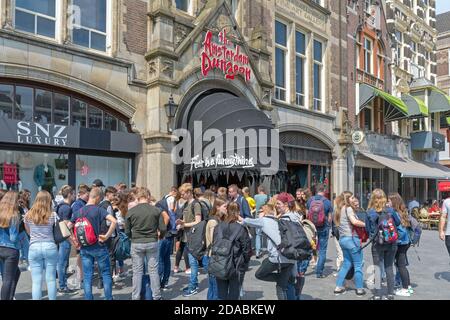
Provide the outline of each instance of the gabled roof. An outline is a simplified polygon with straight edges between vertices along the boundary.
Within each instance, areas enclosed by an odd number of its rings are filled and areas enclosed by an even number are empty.
[[[435,86],[431,81],[427,79],[422,77],[423,78],[414,79],[410,86],[411,89],[427,87],[433,87]]]
[[[450,32],[450,10],[449,12],[443,13],[436,16],[436,28],[439,34],[440,33]]]

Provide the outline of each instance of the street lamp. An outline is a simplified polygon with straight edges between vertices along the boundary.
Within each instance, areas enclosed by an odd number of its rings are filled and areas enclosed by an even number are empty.
[[[175,117],[178,106],[178,105],[174,103],[173,97],[172,93],[169,98],[169,99],[168,103],[164,105],[165,107],[166,115],[168,119],[167,126],[167,130],[168,132],[172,132],[173,128],[172,127],[173,118]]]

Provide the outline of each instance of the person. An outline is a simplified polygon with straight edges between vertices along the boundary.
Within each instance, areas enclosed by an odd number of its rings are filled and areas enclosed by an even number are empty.
[[[182,242],[188,243],[187,235],[193,226],[200,222],[202,218],[201,207],[200,203],[194,199],[192,185],[189,183],[184,183],[179,189],[180,195],[185,201],[183,209],[183,219],[178,219],[177,223],[183,231]],[[189,263],[191,268],[191,271],[189,285],[183,289],[183,296],[188,297],[194,295],[198,293],[198,272],[199,264],[197,259],[189,252],[189,248],[187,244],[186,244],[188,252]]]
[[[221,243],[220,239],[229,239],[233,244],[232,254],[233,264],[237,272],[228,279],[222,279],[216,278],[217,283],[218,299],[223,300],[237,300],[239,299],[245,272],[247,271],[251,255],[251,241],[247,230],[239,223],[238,223],[241,213],[238,202],[230,202],[227,206],[226,213],[223,218],[223,221],[218,224],[214,229],[212,252],[214,252],[216,246],[217,246]]]
[[[378,266],[379,270],[379,276],[381,277],[382,264],[384,265],[387,281],[388,293],[386,298],[389,300],[394,300],[394,274],[393,269],[394,261],[397,249],[397,245],[395,242],[391,243],[382,242],[383,234],[383,230],[381,230],[381,224],[392,219],[397,228],[401,223],[400,218],[396,212],[391,207],[387,207],[388,200],[383,190],[379,189],[374,189],[372,192],[367,211],[369,223],[368,230],[370,238],[376,237],[372,244],[372,248],[371,248],[374,265]],[[375,294],[372,299],[375,300],[382,300],[381,287],[375,289]]]
[[[435,200],[432,202],[432,206],[428,209],[428,213],[439,213],[440,211],[440,209],[439,204],[437,200]]]
[[[227,199],[227,188],[223,187],[219,187],[217,193],[217,197],[222,199],[226,201]]]
[[[95,179],[92,184],[92,187],[96,187],[101,188],[107,187],[103,184],[102,180],[98,179]]]
[[[297,212],[302,215],[303,218],[306,219],[308,211],[306,206],[310,197],[310,192],[308,188],[300,188],[296,190],[296,197],[295,201],[296,207],[296,212]]]
[[[17,284],[21,273],[18,267],[20,253],[19,252],[19,227],[21,218],[19,213],[18,198],[18,193],[14,191],[8,191],[3,197],[0,202],[0,261],[3,267],[2,282],[1,294],[0,295],[1,300],[13,300],[15,293]]]
[[[247,201],[249,206],[252,217],[256,216],[255,215],[256,207],[256,203],[255,199],[251,197],[250,193],[250,189],[248,187],[244,187],[242,190],[243,196]]]
[[[206,270],[208,270],[208,266],[211,255],[211,248],[213,243],[215,226],[216,227],[221,220],[222,222],[227,212],[227,202],[218,198],[214,201],[212,210],[211,210],[208,222],[206,226],[205,235],[206,245],[207,251],[204,260],[205,264],[204,266]],[[218,295],[217,282],[215,276],[208,272],[208,285],[207,300],[218,300]]]
[[[405,205],[401,196],[397,193],[392,193],[388,195],[391,202],[393,210],[399,214],[401,222],[400,226],[398,228],[399,234],[399,238],[397,242],[397,251],[395,257],[395,264],[398,269],[400,276],[401,280],[402,288],[395,291],[395,295],[400,296],[409,297],[413,291],[411,285],[410,280],[410,276],[407,267],[408,263],[407,252],[410,247],[411,241],[409,234],[407,230],[412,227],[411,220]]]
[[[233,184],[228,187],[228,192],[229,200],[235,202],[239,204],[240,212],[240,214],[243,219],[247,218],[251,218],[250,208],[248,203],[246,199],[240,194],[238,192],[239,189],[237,185]]]
[[[58,258],[58,248],[54,241],[53,230],[57,217],[56,213],[52,212],[52,198],[48,191],[43,190],[38,192],[32,208],[25,216],[24,222],[27,233],[30,235],[30,245],[29,254],[32,283],[32,300],[41,300],[42,296],[42,279],[45,271],[45,275],[49,300],[56,300],[57,289],[56,288],[56,269]]]
[[[159,255],[158,240],[158,231],[161,237],[164,236],[167,228],[160,210],[148,203],[152,193],[146,188],[139,187],[130,193],[129,202],[130,208],[127,214],[125,222],[125,233],[131,240],[131,256],[133,269],[132,286],[132,300],[140,300],[144,267],[144,260],[147,259],[147,266],[150,279],[153,300],[161,300],[160,279],[158,272]]]
[[[31,194],[29,190],[25,189],[19,192],[19,214],[20,212],[22,222],[21,222],[19,230],[20,231],[19,236],[20,255],[19,268],[23,271],[29,270],[29,265],[28,260],[30,241],[29,237],[25,229],[23,221],[25,214],[29,211],[30,207],[30,200]]]
[[[341,269],[339,271],[336,282],[336,287],[334,291],[335,296],[345,293],[346,291],[344,284],[346,277],[352,266],[354,270],[354,276],[357,296],[362,296],[366,294],[365,290],[363,288],[363,253],[361,247],[361,241],[357,234],[354,231],[354,227],[365,227],[365,223],[357,218],[355,211],[356,209],[355,198],[352,193],[347,191],[340,196],[334,217],[334,224],[338,227],[340,248],[342,248],[344,259]]]
[[[445,199],[443,202],[439,226],[439,236],[440,240],[445,241],[445,243],[447,250],[450,256],[450,223],[447,223],[448,217],[449,212],[450,213],[450,192],[446,192],[442,194]],[[447,226],[445,230],[444,229],[447,224]]]
[[[70,254],[71,250],[71,243],[69,238],[59,244],[58,252],[57,267],[57,272],[59,285],[58,294],[74,294],[78,292],[69,288],[67,284],[67,274],[66,274],[69,263]],[[65,185],[60,189],[60,193],[63,198],[63,202],[57,205],[55,211],[60,221],[64,221],[68,224],[72,217],[72,209],[71,205],[75,199],[74,189],[69,185]]]
[[[269,196],[267,195],[265,187],[263,185],[259,185],[261,186],[258,186],[258,194],[256,194],[254,198],[255,200],[255,210],[256,214],[259,214],[262,207],[264,205],[269,201]],[[262,245],[262,232],[261,228],[256,228],[255,235],[255,249],[256,259],[260,259],[262,255],[261,253]]]
[[[337,276],[338,274],[344,261],[344,258],[342,249],[339,242],[339,225],[335,223],[335,219],[336,215],[341,208],[343,208],[344,194],[344,193],[336,197],[335,201],[333,217],[331,229],[331,233],[334,240],[335,245],[336,249],[336,273],[332,275]]]
[[[87,204],[76,212],[72,213],[71,223],[69,223],[69,228],[76,226],[78,218],[86,218],[92,227],[97,241],[92,245],[80,247],[80,252],[84,276],[83,280],[84,284],[84,294],[85,300],[93,300],[92,287],[92,283],[94,268],[94,261],[97,261],[99,272],[103,279],[104,292],[106,300],[112,300],[112,276],[110,270],[109,253],[107,248],[104,244],[111,236],[116,226],[116,219],[104,209],[97,206],[103,198],[103,191],[97,187],[93,187],[90,192]],[[100,227],[103,220],[109,220],[111,223],[108,230],[105,235],[100,233]],[[80,242],[78,238],[76,239]]]
[[[175,239],[175,249],[176,253],[175,260],[175,264],[173,272],[176,273],[180,272],[179,266],[182,258],[184,259],[185,267],[185,273],[190,275],[191,274],[188,254],[188,250],[186,248],[186,242],[183,242],[183,234],[182,229],[177,235]],[[177,205],[176,209],[176,213],[177,219],[182,219],[183,215],[183,212],[185,201],[181,196],[177,188],[177,194],[175,199]],[[180,230],[179,227],[178,227],[177,231]]]
[[[125,218],[128,212],[128,192],[124,190],[117,192],[115,199],[112,202],[113,209],[117,223],[118,228],[119,232],[125,233]],[[117,260],[118,266],[118,271],[114,277],[113,276],[113,281],[117,281],[125,279],[124,260]]]
[[[328,242],[330,227],[332,223],[332,210],[333,210],[331,202],[325,196],[325,186],[322,184],[318,184],[316,187],[317,192],[315,196],[311,197],[307,202],[308,216],[311,214],[312,204],[319,203],[319,205],[323,206],[323,210],[325,215],[325,221],[323,225],[316,225],[317,230],[318,244],[318,261],[316,267],[316,278],[324,278],[326,277],[323,273],[325,265]]]
[[[418,202],[416,197],[412,197],[414,198],[408,203],[408,210],[409,214],[411,214],[414,208],[420,208],[420,206],[419,202]]]
[[[281,237],[277,221],[273,214],[275,212],[267,211],[260,215],[257,219],[247,218],[243,220],[243,225],[259,228],[262,228],[262,232],[268,237],[268,248],[269,254],[267,258],[263,260],[259,268],[255,273],[255,277],[260,280],[265,281],[276,282],[276,293],[279,300],[286,300],[289,281],[293,279],[293,268],[296,261],[285,258],[277,248],[281,241]],[[295,201],[292,195],[286,193],[282,193],[277,196],[277,210],[282,213],[281,218],[289,219],[294,222],[300,223],[299,217],[293,211],[295,208]]]

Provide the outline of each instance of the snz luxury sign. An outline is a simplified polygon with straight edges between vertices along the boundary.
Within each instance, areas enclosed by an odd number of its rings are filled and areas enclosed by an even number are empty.
[[[225,29],[218,33],[219,43],[213,42],[213,35],[211,31],[207,31],[202,45],[201,58],[201,71],[203,76],[207,76],[209,72],[214,69],[220,69],[225,75],[225,79],[234,80],[236,75],[242,75],[247,82],[251,80],[251,70],[249,66],[249,60],[248,56],[242,53],[239,45],[234,46],[232,42],[227,39]]]
[[[67,146],[68,130],[67,126],[59,125],[46,124],[32,123],[23,121],[17,122],[17,142],[21,143],[42,145],[55,146]]]

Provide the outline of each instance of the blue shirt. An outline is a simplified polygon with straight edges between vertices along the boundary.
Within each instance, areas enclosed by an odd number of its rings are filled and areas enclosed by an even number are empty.
[[[75,213],[83,207],[86,206],[86,201],[82,200],[84,199],[78,198],[72,205],[72,213]]]
[[[73,211],[70,205],[66,203],[60,203],[56,208],[56,210],[55,210],[60,220],[66,220],[70,221],[72,217],[72,213]]]
[[[73,213],[71,221],[74,225],[78,218],[84,216],[88,219],[92,226],[98,239],[100,232],[101,223],[105,220],[109,213],[104,209],[94,205],[87,205],[82,209]],[[91,250],[106,247],[98,242],[96,244],[86,247],[81,247],[81,250]]]
[[[0,247],[5,247],[13,249],[19,250],[19,220],[18,217],[16,222],[11,221],[10,226],[6,228],[0,228]]]
[[[324,212],[326,217],[326,221],[323,227],[318,229],[326,228],[324,227],[329,227],[328,219],[330,214],[332,214],[333,210],[332,205],[330,200],[329,200],[325,197],[321,195],[317,195],[312,197],[308,200],[308,201],[306,205],[307,209],[309,210],[311,203],[314,200],[322,200],[324,203]]]
[[[269,199],[269,196],[265,194],[258,194],[254,196],[254,197],[256,204],[256,214],[258,214],[261,207],[265,204],[266,204]]]
[[[411,213],[413,208],[417,207],[418,209],[420,206],[419,202],[415,201],[417,200],[412,200],[414,201],[409,202],[408,207],[408,212]]]
[[[239,204],[240,210],[240,214],[242,218],[251,218],[250,209],[249,205],[247,201],[242,195],[238,195],[237,199],[233,201]]]

